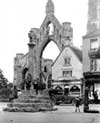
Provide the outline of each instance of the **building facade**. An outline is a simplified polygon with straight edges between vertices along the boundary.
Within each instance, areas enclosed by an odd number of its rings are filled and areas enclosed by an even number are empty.
[[[66,88],[68,91],[68,95],[79,96],[83,95],[82,94],[83,89],[82,82],[82,76],[83,78],[82,69],[82,51],[80,50],[76,47],[72,45],[67,45],[59,55],[55,61],[52,66],[52,77],[53,81],[52,85],[56,87],[57,86],[59,85],[60,86],[63,88]]]
[[[88,18],[87,29],[87,33],[83,38],[83,66],[84,78],[85,78],[87,82],[86,82],[88,87],[92,94],[96,91],[98,93],[99,99],[100,97],[100,0],[89,0],[88,5]],[[91,97],[91,94],[90,95]]]

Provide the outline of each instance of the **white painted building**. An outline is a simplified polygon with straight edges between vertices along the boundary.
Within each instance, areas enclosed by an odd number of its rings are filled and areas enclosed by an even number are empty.
[[[52,66],[52,75],[53,83],[51,83],[55,86],[59,85],[63,87],[63,88],[67,88],[70,95],[71,93],[71,95],[74,94],[79,95],[80,94],[81,96],[82,92],[82,82],[81,80],[83,76],[81,75],[83,75],[82,72],[82,51],[78,49],[78,48],[74,46],[69,45],[67,46],[66,46],[58,56],[54,62]]]

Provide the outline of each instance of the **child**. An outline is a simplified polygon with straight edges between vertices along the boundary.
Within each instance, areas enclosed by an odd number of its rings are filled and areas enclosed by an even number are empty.
[[[76,97],[76,102],[75,106],[76,106],[75,112],[79,111],[80,113],[80,107],[79,109],[80,101],[79,97]]]

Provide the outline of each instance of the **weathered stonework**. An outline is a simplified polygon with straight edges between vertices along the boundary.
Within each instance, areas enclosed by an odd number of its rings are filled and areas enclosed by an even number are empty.
[[[7,107],[3,109],[3,111],[14,112],[33,112],[48,111],[54,111],[58,109],[56,108],[55,108],[53,103],[50,98],[47,91],[43,91],[42,94],[36,95],[31,91],[23,91],[21,95],[19,95],[18,99],[14,99],[12,103],[11,101],[8,105],[7,103]]]
[[[100,28],[100,0],[89,0],[88,5],[88,18],[87,29],[87,33],[93,32],[94,31],[99,28]]]
[[[53,0],[48,0],[46,7],[46,16],[42,24],[39,29],[35,28],[32,28],[29,33],[28,35],[30,40],[28,44],[29,48],[29,50],[27,54],[25,55],[18,55],[15,57],[14,70],[14,84],[19,85],[23,80],[22,74],[25,69],[28,68],[33,78],[33,80],[39,78],[41,78],[40,77],[42,70],[42,62],[41,64],[42,59],[42,55],[43,51],[49,42],[51,41],[55,42],[61,52],[65,46],[68,45],[72,45],[73,31],[73,30],[70,23],[69,22],[65,22],[62,24],[61,25],[55,16],[54,13],[54,5],[52,1]],[[53,30],[51,30],[51,24]]]

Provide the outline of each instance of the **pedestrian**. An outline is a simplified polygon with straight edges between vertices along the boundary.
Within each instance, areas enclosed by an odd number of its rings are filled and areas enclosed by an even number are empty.
[[[75,108],[76,106],[75,112],[80,112],[80,107],[79,109],[80,103],[80,98],[78,97],[76,97],[75,104]]]
[[[94,97],[94,103],[97,104],[98,104],[98,96],[97,91],[94,91],[93,95]]]
[[[34,83],[34,87],[36,95],[38,95],[38,92],[39,86],[36,80]]]

